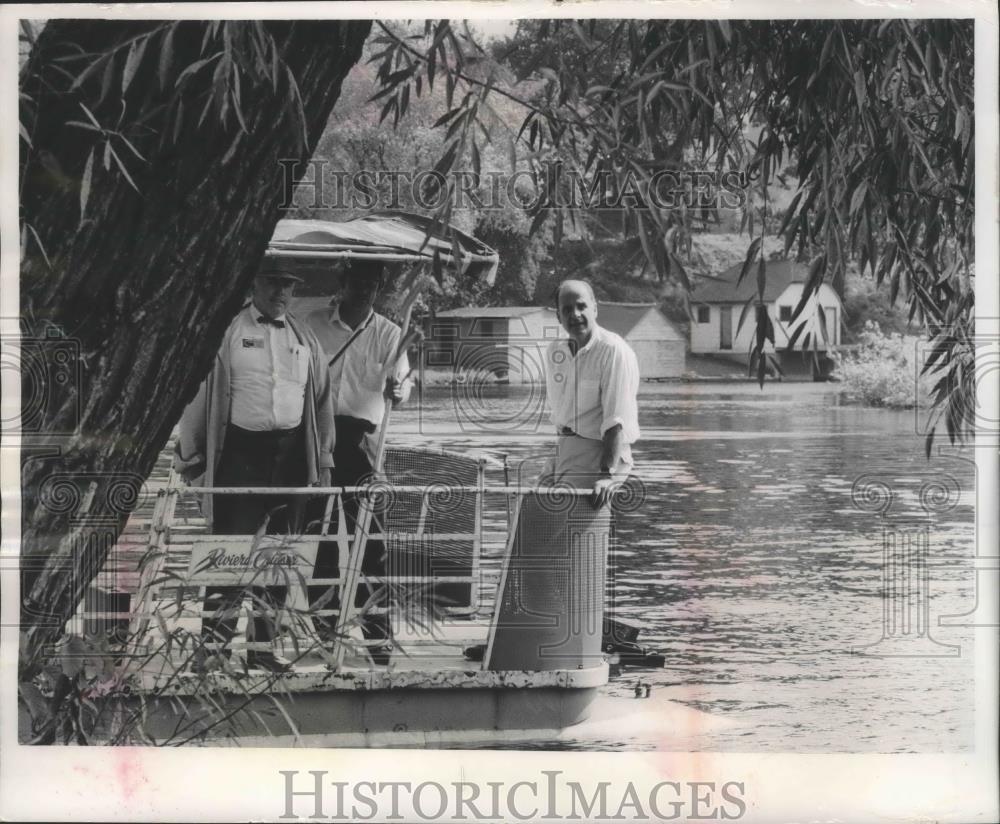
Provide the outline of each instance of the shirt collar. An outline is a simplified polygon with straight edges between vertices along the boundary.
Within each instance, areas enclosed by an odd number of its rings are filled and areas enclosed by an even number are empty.
[[[603,337],[603,330],[601,326],[595,323],[594,328],[589,340],[586,345],[577,350],[576,357],[591,350],[599,339]],[[568,350],[569,348],[571,338],[567,337],[563,339]]]
[[[357,331],[352,329],[340,318],[339,309],[339,304],[333,306],[330,312],[330,320],[339,324],[345,329],[349,331]],[[370,310],[368,315],[361,321],[357,328],[361,328],[367,324],[374,314],[374,310]]]
[[[258,321],[258,318],[264,315],[252,302],[245,310],[250,320],[250,322],[257,326],[261,326],[265,325]],[[287,312],[273,318],[273,320],[280,321],[287,321]]]

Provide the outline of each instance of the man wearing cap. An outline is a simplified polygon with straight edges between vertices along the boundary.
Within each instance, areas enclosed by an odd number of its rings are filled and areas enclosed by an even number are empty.
[[[328,485],[333,461],[334,422],[328,371],[321,346],[310,329],[287,312],[298,277],[284,269],[271,267],[255,278],[251,302],[236,316],[228,328],[209,375],[182,416],[174,466],[188,482],[209,486],[286,487]],[[252,535],[261,529],[270,534],[302,532],[302,499],[289,496],[218,495],[202,504],[214,534]],[[225,647],[236,632],[236,614],[247,587],[207,587],[203,638]],[[279,672],[289,670],[291,663],[270,651],[253,650],[247,654],[247,665]],[[254,598],[274,609],[283,605],[287,587],[249,587]],[[273,641],[274,620],[258,614],[253,621],[253,641]],[[202,652],[195,660],[196,668],[204,668],[206,655]]]
[[[371,480],[374,470],[378,428],[383,419],[387,399],[394,408],[407,399],[410,391],[409,364],[405,352],[399,352],[401,328],[372,308],[385,279],[383,263],[375,261],[354,261],[346,271],[339,301],[308,314],[305,320],[324,349],[329,368],[336,432],[332,486],[360,486]],[[336,545],[331,542],[320,543],[315,574],[317,578],[338,578]],[[384,548],[381,541],[368,541],[363,558],[362,572],[371,575],[384,574]],[[365,616],[362,626],[366,639],[385,639],[389,637],[388,621],[381,615]],[[353,532],[359,508],[358,498],[348,495],[343,498],[348,529]],[[325,601],[326,587],[310,587],[310,602]],[[364,604],[371,595],[359,589],[356,604]],[[326,634],[324,622],[316,620],[317,630]],[[378,531],[375,523],[371,531]]]
[[[565,280],[558,287],[556,301],[559,321],[569,337],[553,341],[548,347],[546,357],[547,399],[558,435],[557,454],[549,483],[563,482],[575,487],[593,487],[593,504],[598,508],[608,501],[615,487],[626,479],[633,465],[631,446],[639,437],[637,397],[640,376],[636,354],[621,337],[597,324],[597,305],[592,288],[585,280]]]

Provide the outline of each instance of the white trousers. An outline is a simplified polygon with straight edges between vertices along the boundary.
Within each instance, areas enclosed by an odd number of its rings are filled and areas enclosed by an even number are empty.
[[[603,446],[602,441],[586,438],[576,435],[558,435],[556,458],[549,462],[543,470],[539,480],[539,486],[560,483],[574,488],[591,489],[598,479],[607,476],[600,470],[600,463]],[[626,445],[625,451],[611,471],[611,475],[614,480],[624,482],[632,470],[633,464],[630,448]]]

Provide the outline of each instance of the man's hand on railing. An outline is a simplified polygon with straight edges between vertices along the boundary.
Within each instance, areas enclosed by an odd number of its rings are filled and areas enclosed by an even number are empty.
[[[172,461],[172,469],[185,485],[201,485],[196,482],[202,479],[207,469],[207,460],[204,454],[196,453],[186,458],[182,455],[179,444],[175,446]]]
[[[621,486],[621,481],[608,477],[598,479],[594,486],[591,501],[595,509],[599,509],[610,501],[613,496]]]

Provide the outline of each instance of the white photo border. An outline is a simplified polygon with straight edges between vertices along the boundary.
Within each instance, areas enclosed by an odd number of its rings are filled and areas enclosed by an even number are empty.
[[[18,449],[16,439],[2,448],[2,645],[0,677],[0,818],[7,820],[210,821],[287,820],[284,771],[323,771],[327,782],[472,782],[484,787],[490,782],[546,781],[544,771],[557,771],[589,787],[606,780],[619,792],[630,780],[641,794],[661,782],[743,782],[744,821],[863,820],[998,821],[998,653],[997,570],[987,570],[981,578],[989,587],[979,593],[991,625],[975,628],[975,752],[950,755],[831,755],[649,752],[627,753],[523,752],[498,751],[229,749],[188,747],[183,749],[46,747],[21,746],[16,742],[17,582],[6,564],[17,552],[20,522]],[[977,201],[977,337],[1000,341],[1000,294],[998,290],[997,9],[991,0],[882,2],[735,0],[728,2],[455,3],[451,2],[81,5],[9,5],[0,12],[0,97],[8,114],[17,110],[17,20],[53,17],[266,18],[422,18],[611,17],[652,16],[754,18],[781,17],[975,17]],[[9,115],[0,129],[2,288],[0,316],[8,326],[18,314],[17,128]],[[977,539],[980,555],[995,555],[1000,541],[997,520],[997,449],[978,449]],[[991,421],[997,420],[998,389],[995,374],[979,387],[979,400]],[[20,388],[17,376],[3,372],[3,407],[18,409]],[[302,821],[312,813],[308,800],[298,800],[295,810]],[[558,798],[556,811],[566,816],[565,797]],[[545,820],[546,808],[529,820]],[[399,820],[413,820],[402,807]]]

